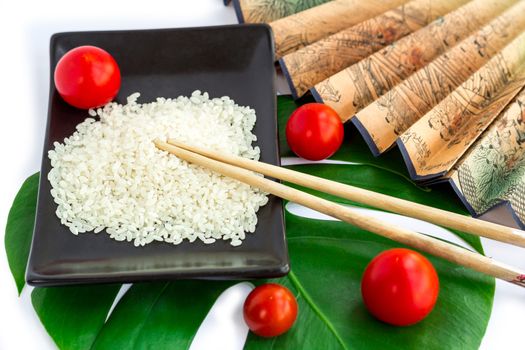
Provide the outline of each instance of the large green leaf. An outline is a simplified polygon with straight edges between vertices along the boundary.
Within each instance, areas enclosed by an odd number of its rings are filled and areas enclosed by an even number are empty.
[[[211,307],[221,292],[230,286],[233,282],[201,281],[177,281],[173,282],[143,283],[133,285],[116,307],[105,326],[93,345],[92,349],[188,349],[195,334]]]
[[[334,349],[365,348],[436,349],[451,348],[474,349],[479,346],[489,320],[494,290],[494,280],[469,270],[430,256],[440,276],[441,290],[436,308],[426,320],[412,327],[400,328],[388,326],[373,319],[362,306],[359,287],[361,275],[367,264],[378,252],[401,245],[340,222],[316,220],[298,216],[286,212],[286,221],[292,271],[288,276],[276,281],[288,286],[296,293],[300,309],[297,322],[290,332],[278,338],[264,339],[250,334],[246,349]],[[206,281],[177,281],[168,283],[147,283],[134,285],[119,302],[108,320],[104,323],[119,286],[90,286],[34,289],[32,297],[33,304],[44,326],[61,349],[188,348],[198,327],[216,298],[231,283]],[[350,165],[332,165],[322,164],[293,166],[297,170],[464,214],[465,210],[452,194],[439,190],[417,187],[405,176],[403,163],[395,154],[374,158],[361,140],[348,129],[344,146],[333,158],[351,161]],[[37,192],[35,175],[24,184],[13,205],[22,214],[10,215],[6,233],[6,246],[12,271],[16,281],[22,281],[27,258],[28,249],[20,249],[22,241],[30,242]],[[283,128],[290,113],[296,106],[290,98],[279,97],[279,117],[283,155],[290,155],[285,144]],[[482,248],[478,237],[457,233],[481,253]],[[317,194],[342,203],[356,204],[332,196]],[[14,225],[22,217],[32,225]],[[34,204],[25,208],[25,202]],[[8,239],[16,242],[7,244]]]
[[[92,344],[100,330],[103,326],[109,310],[120,288],[120,285],[96,285],[92,286],[34,288],[31,296],[33,306],[45,328],[60,349],[66,349],[85,350],[90,349]]]
[[[39,174],[37,173],[28,178],[23,184],[15,199],[8,216],[5,234],[5,244],[6,252],[10,269],[15,280],[19,295],[25,284],[25,271],[31,244],[32,233],[34,224],[39,178]]]
[[[36,288],[32,294],[33,305],[42,323],[60,349],[139,349],[160,348],[187,349],[199,327],[218,296],[234,282],[200,281],[178,281],[172,282],[141,283],[133,285],[116,306],[106,323],[106,317],[121,285],[101,285],[70,287]]]
[[[490,316],[494,287],[493,279],[445,261],[427,255],[438,271],[441,286],[439,298],[434,310],[426,320],[414,326],[403,328],[390,326],[377,321],[368,314],[362,303],[360,293],[360,280],[363,272],[370,259],[385,249],[402,246],[340,222],[313,220],[287,213],[287,231],[292,263],[292,274],[278,282],[290,286],[296,292],[299,303],[299,319],[290,332],[276,339],[266,339],[251,335],[247,343],[246,349],[345,349],[478,349]]]

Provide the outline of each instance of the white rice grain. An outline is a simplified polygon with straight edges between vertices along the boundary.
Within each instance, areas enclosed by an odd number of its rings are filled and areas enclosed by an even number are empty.
[[[126,105],[111,103],[99,109],[89,111],[90,116],[98,115],[101,119],[88,118],[77,126],[77,131],[62,143],[55,142],[49,156],[53,169],[47,174],[52,187],[51,193],[58,207],[55,213],[74,235],[90,231],[99,232],[104,229],[115,240],[133,242],[135,246],[143,246],[154,241],[162,241],[177,245],[185,240],[193,242],[197,239],[209,245],[218,240],[228,240],[234,246],[240,245],[245,237],[245,231],[254,232],[257,221],[256,211],[268,202],[267,195],[254,188],[187,162],[156,148],[152,141],[156,138],[163,139],[172,138],[252,159],[258,159],[260,150],[250,144],[257,139],[251,131],[256,121],[255,110],[239,106],[228,97],[210,99],[207,93],[196,91],[189,98],[181,96],[175,99],[158,98],[155,103],[137,104],[138,92],[129,96]]]

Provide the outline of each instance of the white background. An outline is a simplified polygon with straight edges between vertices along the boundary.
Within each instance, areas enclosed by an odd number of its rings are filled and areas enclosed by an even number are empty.
[[[49,72],[48,49],[50,35],[54,32],[80,30],[162,28],[237,23],[232,7],[224,7],[221,0],[186,0],[125,2],[92,0],[88,2],[60,1],[15,1],[0,1],[0,41],[1,45],[0,62],[0,97],[2,104],[0,135],[1,164],[0,177],[0,227],[5,227],[8,210],[17,191],[25,178],[39,170],[47,110]],[[41,325],[30,304],[28,287],[19,299],[8,268],[3,239],[0,248],[0,349],[55,349],[54,345]],[[482,344],[482,349],[522,349],[523,319],[525,312],[525,290],[503,282],[498,282],[493,313],[487,332]],[[246,331],[239,317],[239,305],[250,288],[246,283],[222,296],[215,309],[220,312],[209,315],[194,344],[194,348],[239,348],[243,343]],[[483,240],[488,255],[525,269],[525,260],[521,249]],[[416,225],[428,233],[437,232],[434,227],[408,221],[407,225],[412,228]],[[499,220],[508,220],[508,215],[502,211],[491,216]],[[394,222],[403,222],[399,217],[393,217]],[[470,323],[465,318],[465,328]],[[219,319],[213,315],[223,315]],[[217,328],[219,324],[226,328]]]

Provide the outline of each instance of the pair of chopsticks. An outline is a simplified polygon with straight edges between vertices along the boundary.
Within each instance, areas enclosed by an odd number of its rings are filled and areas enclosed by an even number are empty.
[[[482,255],[440,240],[404,228],[396,227],[351,208],[315,196],[254,174],[254,172],[330,194],[381,209],[427,221],[439,225],[512,244],[525,247],[525,232],[519,230],[457,214],[340,183],[265,163],[206,149],[193,145],[185,144],[171,139],[166,142],[158,140],[153,141],[157,148],[168,152],[186,161],[199,165],[257,188],[263,191],[299,204],[374,233],[488,275],[525,287],[525,272]]]

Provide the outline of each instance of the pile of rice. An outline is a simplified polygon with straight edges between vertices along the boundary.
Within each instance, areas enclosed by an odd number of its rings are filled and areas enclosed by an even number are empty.
[[[161,241],[178,244],[185,240],[192,242],[198,239],[208,244],[227,239],[234,247],[241,244],[246,232],[254,232],[257,221],[256,213],[268,200],[266,194],[237,181],[189,163],[156,148],[152,140],[171,138],[252,159],[259,159],[260,148],[250,146],[257,137],[251,132],[256,120],[255,111],[248,107],[241,107],[228,97],[210,99],[207,93],[196,91],[189,98],[181,96],[175,99],[158,98],[155,103],[137,104],[138,93],[131,95],[125,105],[111,103],[96,111],[90,110],[90,116],[100,116],[99,122],[90,117],[77,126],[77,131],[62,143],[54,142],[55,149],[49,152],[52,168],[48,175],[52,188],[51,193],[57,205],[56,216],[75,234],[91,231],[97,233],[105,229],[112,239],[133,242],[135,246],[143,246],[154,241]]]

